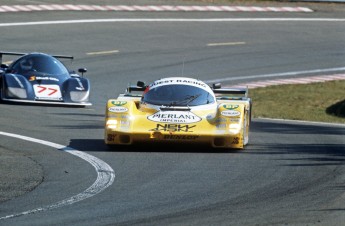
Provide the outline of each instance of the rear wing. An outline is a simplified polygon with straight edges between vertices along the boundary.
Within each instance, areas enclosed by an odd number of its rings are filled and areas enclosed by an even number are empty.
[[[126,93],[139,92],[144,92],[146,88],[147,87],[132,86],[128,86],[126,90]]]
[[[248,88],[212,88],[213,91],[217,98],[218,99],[247,99],[248,97]]]
[[[213,89],[213,91],[215,94],[232,95],[243,95],[243,96],[247,97],[248,91],[248,89],[246,88],[223,88],[221,89]]]
[[[29,53],[13,52],[8,52],[0,51],[0,64],[2,64],[2,61],[3,55],[21,56],[29,54]],[[73,56],[59,55],[52,55],[52,57],[59,58],[70,59],[74,59],[74,57]]]
[[[144,91],[146,90],[147,86],[144,82],[140,81],[139,82],[138,80],[137,85],[129,85],[126,89],[124,96],[139,97],[141,97]]]

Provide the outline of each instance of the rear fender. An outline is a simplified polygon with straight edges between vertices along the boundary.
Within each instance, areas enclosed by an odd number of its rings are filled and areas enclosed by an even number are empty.
[[[225,126],[225,129],[226,127],[230,136],[231,134],[231,145],[236,148],[242,148],[244,144],[244,135],[246,132],[246,122],[245,118],[246,112],[246,107],[244,103],[238,102],[228,102],[226,103],[220,103],[218,107],[218,120],[220,124],[220,125],[217,126]]]

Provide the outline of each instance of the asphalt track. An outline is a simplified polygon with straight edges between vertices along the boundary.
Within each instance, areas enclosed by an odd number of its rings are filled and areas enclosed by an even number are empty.
[[[105,101],[109,98],[115,97],[124,90],[128,83],[140,80],[151,81],[164,76],[183,75],[208,80],[222,79],[228,85],[262,80],[259,75],[287,74],[286,78],[314,76],[320,73],[287,73],[339,68],[344,66],[344,23],[337,19],[345,19],[342,10],[332,11],[318,7],[318,11],[309,14],[297,13],[183,13],[75,12],[10,13],[0,14],[1,24],[8,23],[67,20],[117,19],[117,22],[97,23],[88,23],[6,26],[1,27],[1,50],[12,51],[39,51],[55,54],[74,55],[75,59],[70,66],[74,69],[87,66],[92,87],[91,100],[94,106],[86,108],[70,108],[1,104],[0,132],[26,136],[29,140],[0,135],[0,155],[2,184],[9,184],[8,200],[0,203],[0,225],[241,225],[340,225],[345,222],[344,189],[345,185],[344,150],[344,126],[336,125],[257,119],[253,120],[250,137],[250,145],[243,151],[230,152],[198,147],[159,147],[145,146],[125,147],[110,151],[103,145],[103,129]],[[87,190],[98,181],[102,172],[109,172],[108,186],[100,186],[99,192]],[[80,151],[111,168],[98,168],[76,155]],[[194,19],[192,21],[162,21],[162,18]],[[274,20],[274,18],[308,18],[310,21],[294,20]],[[214,19],[225,18],[229,21],[195,21],[210,18]],[[250,18],[250,20],[231,21],[232,18]],[[254,18],[271,18],[259,22]],[[89,195],[86,199],[77,200],[85,194]],[[160,21],[142,21],[154,18]],[[64,205],[54,206],[63,201]],[[32,142],[34,138],[42,142]]]

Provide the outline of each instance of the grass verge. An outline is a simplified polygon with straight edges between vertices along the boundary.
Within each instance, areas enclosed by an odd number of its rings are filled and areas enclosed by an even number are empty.
[[[345,123],[345,80],[340,80],[338,81],[334,81],[297,85],[280,85],[261,88],[251,89],[248,95],[252,98],[253,104],[253,118],[273,118],[299,120],[339,123]]]

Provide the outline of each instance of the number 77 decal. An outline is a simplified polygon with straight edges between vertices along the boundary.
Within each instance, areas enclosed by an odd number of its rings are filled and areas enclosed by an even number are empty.
[[[49,94],[48,92],[48,96],[50,96],[57,92],[58,90],[53,88],[49,88],[42,86],[37,86],[37,88],[41,89],[37,92],[40,93],[41,93],[45,91],[46,90],[48,90]],[[49,92],[50,91],[52,92]]]
[[[40,99],[58,99],[62,97],[60,90],[60,87],[57,85],[34,85],[34,89],[36,97]]]

